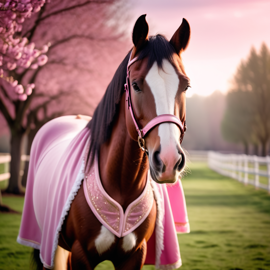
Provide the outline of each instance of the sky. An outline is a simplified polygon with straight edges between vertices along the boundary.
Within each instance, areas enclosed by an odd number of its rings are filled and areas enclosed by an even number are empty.
[[[135,22],[138,17],[143,14],[147,14],[146,18],[149,25],[149,35],[164,34],[169,40],[181,23],[183,18],[187,19],[191,28],[191,36],[189,47],[183,52],[182,56],[186,72],[191,81],[192,88],[188,90],[187,97],[196,94],[207,96],[217,90],[225,93],[229,90],[234,75],[240,62],[248,57],[252,45],[258,51],[264,41],[270,50],[270,0],[264,0],[164,0],[132,0],[129,8],[130,26],[131,33]]]

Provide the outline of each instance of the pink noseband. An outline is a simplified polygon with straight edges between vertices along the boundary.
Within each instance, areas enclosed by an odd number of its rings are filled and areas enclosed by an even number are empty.
[[[180,120],[179,118],[172,114],[164,114],[157,116],[148,122],[144,128],[140,129],[135,118],[133,111],[130,92],[129,69],[130,66],[136,61],[137,61],[138,57],[136,57],[130,61],[130,58],[127,67],[127,71],[126,82],[124,86],[124,87],[126,94],[126,101],[132,118],[135,126],[138,133],[138,143],[140,147],[142,150],[147,152],[147,150],[145,147],[145,142],[144,138],[147,133],[154,127],[160,124],[161,123],[168,122],[173,123],[179,126],[181,132],[180,143],[182,143],[182,142],[186,128],[186,121],[184,121],[184,126],[183,124]]]

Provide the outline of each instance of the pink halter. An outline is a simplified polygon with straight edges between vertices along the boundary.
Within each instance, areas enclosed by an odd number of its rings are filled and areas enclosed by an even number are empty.
[[[139,146],[142,150],[147,152],[147,150],[145,147],[145,142],[144,138],[147,133],[154,127],[160,124],[160,123],[169,122],[173,123],[179,126],[181,133],[180,143],[182,143],[183,137],[184,137],[184,133],[186,130],[186,121],[184,121],[184,126],[183,124],[180,120],[179,118],[172,114],[162,114],[158,116],[157,116],[148,122],[144,128],[140,129],[135,118],[133,111],[129,84],[130,86],[129,75],[129,68],[134,62],[138,60],[138,57],[136,57],[130,61],[130,58],[127,67],[127,71],[126,82],[124,86],[124,87],[126,94],[126,101],[128,105],[129,110],[135,126],[138,133],[138,142]],[[131,58],[131,53],[130,56]]]

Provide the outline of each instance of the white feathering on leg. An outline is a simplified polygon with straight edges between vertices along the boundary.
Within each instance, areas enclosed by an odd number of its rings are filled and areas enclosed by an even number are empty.
[[[127,252],[131,250],[135,247],[137,239],[136,235],[132,232],[133,233],[130,233],[123,238],[123,242],[122,247],[125,252]]]
[[[95,245],[97,250],[100,255],[110,248],[113,243],[115,242],[115,238],[114,234],[111,233],[106,227],[102,225],[100,233],[98,236],[95,240]]]

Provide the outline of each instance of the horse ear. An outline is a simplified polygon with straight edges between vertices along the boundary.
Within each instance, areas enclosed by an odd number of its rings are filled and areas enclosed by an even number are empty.
[[[148,39],[148,34],[149,28],[145,18],[146,16],[146,14],[144,14],[139,17],[136,22],[133,29],[133,33],[132,37],[134,46],[135,46],[135,50],[134,55],[142,48]]]
[[[182,51],[183,51],[187,48],[190,38],[190,28],[189,24],[187,20],[183,18],[182,23],[175,33],[174,34],[170,41],[170,42],[174,47],[177,53],[180,55]]]

